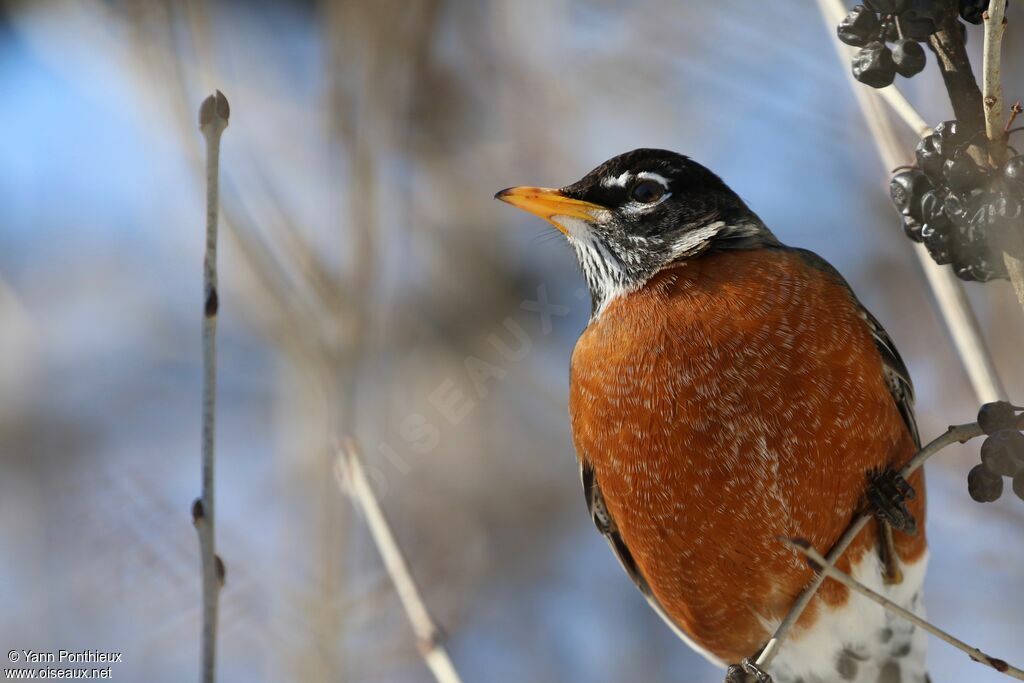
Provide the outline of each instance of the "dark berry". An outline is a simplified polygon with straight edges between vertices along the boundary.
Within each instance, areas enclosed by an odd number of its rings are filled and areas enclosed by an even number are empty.
[[[959,5],[959,11],[961,18],[970,23],[976,25],[983,23],[983,14],[988,8],[989,0],[960,0]]]
[[[876,12],[885,15],[899,14],[906,10],[910,3],[909,0],[865,0],[865,4]]]
[[[964,228],[970,225],[970,220],[973,215],[971,203],[977,199],[971,194],[962,194],[950,192],[946,197],[944,203],[944,212],[953,225]]]
[[[949,159],[944,163],[943,176],[949,189],[954,192],[964,192],[980,187],[986,179],[986,171],[980,167],[967,154],[962,154],[954,158]]]
[[[946,194],[943,190],[932,189],[922,193],[920,205],[920,214],[922,222],[938,227],[944,227],[948,225],[949,220],[944,211],[944,205]]]
[[[899,17],[899,25],[905,37],[919,41],[926,41],[930,35],[936,32],[934,0],[911,0],[910,5]]]
[[[953,259],[953,254],[950,241],[949,232],[930,225],[926,225],[922,227],[921,234],[922,240],[933,260],[940,265],[945,265],[951,263]]]
[[[942,173],[945,160],[936,147],[937,137],[933,134],[925,137],[918,143],[915,152],[918,166],[934,181],[942,181],[943,178]]]
[[[985,434],[991,435],[1000,430],[1012,429],[1016,423],[1016,413],[1013,405],[1005,401],[995,401],[982,405],[977,416],[977,422]]]
[[[893,81],[896,73],[891,50],[882,42],[874,41],[861,48],[853,59],[852,68],[853,75],[859,81],[874,88],[880,88],[890,85]]]
[[[924,225],[912,218],[904,216],[901,221],[904,234],[913,241],[917,243],[921,243],[923,239],[921,233]]]
[[[839,24],[837,28],[837,34],[840,40],[845,44],[861,48],[873,39],[879,28],[879,21],[875,12],[861,5],[856,5]]]
[[[946,196],[944,203],[944,213],[952,225],[958,227],[963,227],[969,225],[967,202],[961,195],[951,193]]]
[[[983,283],[998,278],[1007,278],[1005,267],[999,262],[990,260],[984,257],[978,257],[976,261],[971,264],[972,280]]]
[[[957,275],[963,279],[985,282],[995,278],[1007,278],[1005,266],[999,250],[994,244],[993,236],[999,234],[994,222],[990,195],[980,190],[965,198],[961,198],[964,214],[955,218],[951,237],[954,260],[954,268]]]
[[[981,447],[981,461],[990,472],[1002,476],[1013,477],[1024,468],[1024,435],[1012,429],[1003,429],[986,438]]]
[[[948,159],[953,157],[960,147],[965,141],[965,136],[959,123],[955,120],[948,120],[940,123],[935,127],[933,135],[935,136],[934,145],[937,152],[941,155]]]
[[[967,281],[977,281],[971,264],[962,264],[958,265],[954,265],[953,268],[955,274],[960,280]]]
[[[1009,159],[1004,167],[1003,172],[1004,177],[1007,187],[1019,195],[1024,195],[1024,155],[1018,155]]]
[[[898,211],[903,215],[914,219],[919,222],[923,219],[921,211],[921,200],[924,193],[932,188],[932,184],[922,170],[910,169],[896,173],[890,183],[890,196]]]
[[[926,58],[924,50],[920,44],[908,38],[897,40],[892,52],[893,59],[897,73],[906,78],[910,78],[923,70],[926,64]]]
[[[984,217],[985,240],[994,251],[1003,250],[1011,246],[1010,238],[1020,229],[1024,215],[1024,206],[1016,196],[1001,194],[989,199],[985,206]]]
[[[1012,484],[1012,489],[1017,496],[1022,500],[1024,500],[1024,470],[1013,477]]]
[[[979,464],[970,470],[968,477],[968,490],[971,498],[978,502],[993,502],[1001,496],[1003,488],[1002,477],[989,471],[984,465]]]

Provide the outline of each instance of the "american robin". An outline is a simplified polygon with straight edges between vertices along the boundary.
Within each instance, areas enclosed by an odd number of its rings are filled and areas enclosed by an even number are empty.
[[[592,315],[572,354],[569,410],[586,500],[594,522],[649,603],[686,643],[720,666],[756,656],[812,577],[811,569],[778,539],[798,536],[827,553],[858,512],[872,508],[879,518],[867,526],[837,566],[900,605],[919,612],[926,561],[924,482],[920,472],[905,483],[894,474],[919,447],[911,379],[891,339],[832,266],[811,251],[785,246],[718,176],[685,156],[663,150],[639,149],[608,160],[575,183],[558,189],[516,187],[500,191],[495,197],[548,220],[563,233],[575,251],[592,298]],[[778,683],[837,681],[896,683],[926,680],[924,634],[836,582],[827,580],[766,672]]]

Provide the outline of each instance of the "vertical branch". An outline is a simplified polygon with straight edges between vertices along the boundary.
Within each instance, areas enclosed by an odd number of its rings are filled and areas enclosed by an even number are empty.
[[[364,472],[357,447],[353,441],[347,439],[336,461],[335,473],[340,487],[349,494],[362,511],[369,529],[415,634],[419,650],[438,683],[462,683],[442,642],[442,631],[434,622],[427,609],[411,575],[407,561],[401,551]]]
[[[929,38],[929,45],[936,57],[937,62],[950,98],[955,117],[970,135],[984,128],[984,119],[981,103],[981,93],[973,74],[963,37],[962,26],[959,22],[956,1],[942,0],[938,18],[939,30]]]
[[[983,90],[983,104],[985,116],[985,129],[990,143],[989,148],[993,164],[1000,165],[1005,163],[1007,154],[1006,133],[1003,128],[1003,97],[1001,83],[1001,44],[1005,28],[1005,18],[1006,0],[990,0],[988,11],[984,14]]]
[[[985,116],[985,128],[989,142],[989,151],[992,163],[999,167],[1007,161],[1007,135],[1003,126],[1003,97],[1001,83],[1001,44],[1005,29],[1006,0],[991,0],[988,11],[984,14],[983,87],[983,104]],[[1024,235],[1018,221],[1015,231],[1006,236],[1006,244],[1002,244],[1004,263],[1019,302],[1024,308]]]
[[[219,156],[221,135],[228,124],[229,104],[222,92],[218,91],[202,102],[199,115],[200,129],[206,142],[206,241],[203,274],[204,304],[203,332],[202,457],[202,496],[193,503],[192,513],[199,540],[202,578],[202,621],[200,679],[203,683],[212,683],[215,679],[217,618],[219,593],[225,578],[224,564],[216,553],[215,540],[214,472],[215,456],[214,446],[215,428],[216,370],[216,331],[219,302],[216,265],[219,200]]]

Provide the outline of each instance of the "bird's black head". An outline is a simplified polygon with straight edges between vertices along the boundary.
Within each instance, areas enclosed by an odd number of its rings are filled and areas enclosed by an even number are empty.
[[[667,150],[639,149],[611,158],[573,184],[557,189],[530,187],[509,188],[498,193],[495,197],[546,219],[566,235],[577,254],[592,294],[595,316],[616,296],[638,289],[658,271],[671,264],[698,257],[714,248],[748,248],[778,243],[764,225],[716,174],[685,156]]]

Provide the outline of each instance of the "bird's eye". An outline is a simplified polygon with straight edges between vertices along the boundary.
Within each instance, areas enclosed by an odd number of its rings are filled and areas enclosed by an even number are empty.
[[[641,181],[634,185],[631,191],[631,197],[638,202],[643,203],[652,203],[660,199],[665,194],[665,189],[662,184],[654,180],[647,179]]]

